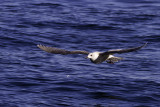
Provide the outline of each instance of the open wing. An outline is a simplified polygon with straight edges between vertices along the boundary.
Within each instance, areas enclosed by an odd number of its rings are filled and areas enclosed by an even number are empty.
[[[106,52],[103,53],[105,54],[113,54],[118,53],[118,54],[131,52],[136,51],[142,48],[148,44],[146,42],[144,45],[137,47],[130,48],[126,49],[116,49],[110,50]]]
[[[89,52],[85,51],[78,51],[80,50],[74,51],[69,51],[62,49],[52,47],[48,47],[43,45],[37,45],[37,47],[38,47],[44,51],[49,52],[47,53],[60,54],[64,55],[71,54],[89,54]]]

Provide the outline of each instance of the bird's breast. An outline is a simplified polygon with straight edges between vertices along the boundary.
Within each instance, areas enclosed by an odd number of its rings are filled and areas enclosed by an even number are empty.
[[[107,61],[106,60],[109,56],[110,55],[106,55],[100,54],[96,60],[92,60],[91,58],[91,62],[92,62],[96,64],[102,63],[103,61]]]

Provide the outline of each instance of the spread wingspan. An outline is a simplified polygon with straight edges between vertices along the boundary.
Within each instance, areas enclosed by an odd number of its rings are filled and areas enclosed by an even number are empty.
[[[144,45],[137,47],[125,49],[116,49],[110,50],[106,52],[103,53],[105,54],[113,54],[118,53],[118,54],[131,52],[136,51],[142,48],[148,44],[146,42]]]
[[[62,49],[52,47],[48,47],[43,45],[37,45],[38,47],[44,51],[49,52],[47,53],[60,54],[64,55],[71,54],[89,54],[89,52],[85,51],[78,51],[80,50],[74,51],[70,51]]]

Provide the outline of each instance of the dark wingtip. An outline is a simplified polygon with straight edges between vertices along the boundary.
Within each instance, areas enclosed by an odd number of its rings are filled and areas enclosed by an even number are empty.
[[[148,43],[147,41],[143,46],[142,44],[142,48],[146,46]]]
[[[144,44],[147,45],[149,43],[147,42]]]

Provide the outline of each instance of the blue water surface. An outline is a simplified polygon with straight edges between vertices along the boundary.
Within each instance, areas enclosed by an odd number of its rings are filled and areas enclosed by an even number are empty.
[[[0,107],[160,107],[160,0],[25,0],[0,0],[0,52]],[[36,45],[41,44],[69,50],[85,50],[90,52],[95,51],[106,51],[110,49],[127,48],[141,45],[148,41],[148,45],[142,49],[136,52],[117,55],[117,56],[124,57],[124,60],[118,63],[112,64],[108,64],[105,62],[101,64],[94,64],[87,60],[85,55],[66,55],[68,56],[50,54],[40,50]]]

